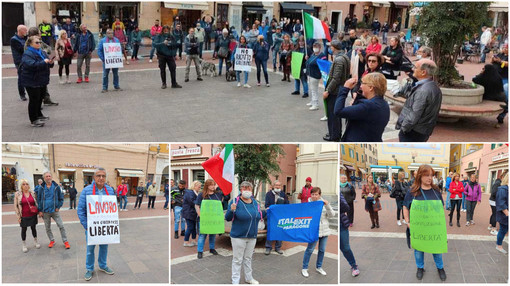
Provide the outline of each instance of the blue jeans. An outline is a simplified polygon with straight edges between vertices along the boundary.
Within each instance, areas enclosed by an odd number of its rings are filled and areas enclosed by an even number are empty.
[[[507,234],[508,230],[508,225],[505,225],[500,223],[500,228],[497,235],[497,245],[500,246],[502,245],[504,239],[506,234]]]
[[[341,225],[340,228],[340,249],[342,253],[350,265],[352,267],[356,266],[356,262],[349,243],[349,233],[348,228],[346,228]]]
[[[280,51],[279,49],[277,50],[278,49],[273,49],[273,60],[272,58],[273,64],[273,68],[276,69],[276,65],[277,59],[278,59],[280,55]],[[281,68],[281,63],[279,65]]]
[[[485,63],[486,57],[486,53],[484,53],[484,52],[486,45],[481,44],[480,46],[481,54],[480,62]]]
[[[462,197],[462,209],[466,209],[465,202],[466,201],[465,198],[466,196],[463,192]]]
[[[173,211],[174,209],[174,231],[179,231],[179,220],[181,223],[181,231],[185,230],[185,220],[181,215],[182,207],[180,206],[174,206]]]
[[[150,60],[152,60],[154,55],[155,48],[156,47],[152,46],[150,52]],[[155,36],[151,37],[152,41],[152,43],[154,43],[155,37],[153,37]]]
[[[236,78],[238,83],[240,83],[241,79],[241,74],[242,72],[240,71],[236,71]],[[249,73],[245,71],[242,73],[244,73],[244,84],[247,84],[248,80]]]
[[[384,32],[382,33],[383,35],[382,36],[383,40],[383,44],[386,44],[387,42],[387,38],[388,32]]]
[[[165,194],[165,201],[164,208],[165,210],[168,206],[169,199],[169,195],[167,194]]]
[[[414,251],[415,255],[415,259],[417,267],[418,268],[424,268],[424,252],[423,252],[416,250]],[[433,257],[437,268],[439,269],[443,269],[443,265],[442,254],[433,254]]]
[[[269,84],[268,78],[267,67],[267,59],[266,61],[255,59],[255,61],[257,69],[257,82],[260,83],[260,77],[261,67],[263,71],[266,84]]]
[[[189,241],[190,234],[192,236],[192,240],[196,238],[197,230],[197,221],[186,219],[186,228],[184,240],[185,242]]]
[[[219,71],[218,75],[221,75],[223,66],[223,65],[224,60],[226,65],[226,59],[222,58],[219,58]]]
[[[282,245],[282,241],[280,241],[276,240],[275,243],[275,249],[276,251],[280,250],[280,249]],[[266,249],[272,249],[272,244],[273,244],[271,240],[266,240],[265,245]]]
[[[208,234],[199,234],[197,246],[197,251],[199,252],[203,252],[205,243],[206,237]],[[216,234],[209,234],[209,249],[215,249],[215,244]],[[200,227],[200,226],[198,222],[198,227]]]
[[[303,265],[302,269],[308,269],[308,267],[309,261],[314,249],[317,244],[318,241],[319,244],[318,255],[317,257],[316,268],[321,268],[323,262],[328,236],[324,236],[326,237],[320,237],[319,240],[312,243],[308,243],[308,245],[303,258]]]
[[[95,258],[95,253],[94,255],[95,247],[97,245],[87,245],[86,264],[86,268],[89,272],[94,270]],[[103,245],[99,245],[98,262],[99,267],[103,269],[107,267],[107,260],[108,246],[109,245],[105,244]],[[88,240],[86,231],[85,230],[86,240],[87,241]]]
[[[445,205],[446,209],[449,209],[451,206],[450,198],[451,194],[447,188],[446,192],[447,196],[446,203]]]
[[[302,82],[303,88],[303,92],[306,94],[308,94],[308,83],[306,79],[301,80],[297,79],[295,79],[295,91],[300,92],[300,85]],[[306,78],[305,76],[304,78]]]
[[[112,70],[113,76],[113,82],[114,88],[118,89],[119,87],[119,83],[118,68],[109,69],[105,69],[104,62],[103,65],[103,90],[107,90],[108,88],[109,76],[110,70]]]
[[[205,43],[201,42],[199,44],[199,57],[202,58],[203,50],[203,44]]]
[[[120,199],[120,204],[119,208],[121,209],[125,209],[127,208],[128,198],[127,200],[127,195],[123,195],[125,196],[121,196]],[[124,200],[124,207],[122,207],[122,200]]]

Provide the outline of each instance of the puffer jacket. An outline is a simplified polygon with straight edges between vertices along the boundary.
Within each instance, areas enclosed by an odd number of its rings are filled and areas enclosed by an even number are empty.
[[[348,78],[350,71],[350,60],[346,55],[342,54],[338,54],[335,58],[329,72],[329,77],[326,86],[326,90],[329,94],[333,94],[337,95],[339,93],[340,87],[344,85],[345,82]]]
[[[18,219],[18,220],[21,219],[22,215],[22,202],[23,192],[21,191],[17,191],[14,196],[14,200],[15,212]],[[37,201],[37,196],[35,192],[31,190],[29,190],[30,195],[31,195],[35,202],[35,206],[37,207],[38,206]]]
[[[197,194],[192,190],[185,190],[185,192],[182,205],[182,212],[181,210],[182,217],[188,220],[197,221],[198,217],[195,207],[195,203],[194,203],[197,197]]]
[[[430,79],[423,83],[413,88],[410,96],[406,101],[397,121],[396,128],[402,130],[404,133],[412,131],[429,136],[431,135],[436,124],[440,109],[442,100],[442,93],[437,83]]]
[[[328,205],[323,205],[321,217],[320,222],[319,233],[319,237],[324,237],[329,236],[332,232],[329,226],[329,221],[328,219],[336,216],[336,214],[332,207],[330,203],[326,204]],[[311,197],[310,199],[309,197],[308,202],[312,202],[312,201]],[[319,200],[324,201],[322,197]]]
[[[91,182],[93,183],[89,185],[83,189],[80,195],[78,204],[77,213],[80,222],[84,228],[85,229],[87,229],[87,198],[86,200],[87,195],[93,195],[93,188],[95,184],[95,182]],[[105,191],[104,195],[116,196],[115,192],[113,188],[104,184]],[[98,191],[96,187],[96,195],[103,195],[103,193],[100,194],[99,189]]]
[[[160,34],[155,37],[155,39],[152,45],[156,48],[157,54],[157,55],[162,56],[174,57],[176,56],[177,48],[181,45],[177,43],[173,35],[171,34]],[[165,45],[164,42],[167,38],[169,41],[168,45]]]
[[[355,189],[350,183],[346,183],[348,184],[344,187],[341,187],[340,185],[340,192],[343,196],[348,204],[352,202],[356,199],[356,194]]]
[[[344,197],[342,193],[340,193],[340,221],[341,227],[346,228],[348,228],[349,227],[351,222],[350,221],[346,213],[350,210],[350,208]]]

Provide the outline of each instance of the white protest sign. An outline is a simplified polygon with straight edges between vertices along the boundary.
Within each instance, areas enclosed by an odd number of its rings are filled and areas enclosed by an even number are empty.
[[[245,71],[250,72],[251,70],[251,64],[253,56],[253,51],[252,49],[242,48],[237,48],[236,50],[235,57],[234,61],[235,71]]]
[[[110,244],[120,243],[118,208],[116,196],[101,195],[103,196],[95,195],[87,195],[87,245]]]
[[[107,42],[103,43],[104,58],[105,68],[123,68],[123,59],[122,48],[120,43],[105,43]]]

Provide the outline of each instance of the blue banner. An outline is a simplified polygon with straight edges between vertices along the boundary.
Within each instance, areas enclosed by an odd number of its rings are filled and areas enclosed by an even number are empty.
[[[318,240],[319,236],[319,228],[323,205],[322,201],[296,204],[277,205],[273,205],[267,210],[268,220],[268,229],[267,240],[278,240],[305,243],[310,243]]]
[[[317,62],[318,65],[320,70],[324,85],[325,87],[329,76],[329,73],[331,66],[332,63],[326,60],[318,59]]]

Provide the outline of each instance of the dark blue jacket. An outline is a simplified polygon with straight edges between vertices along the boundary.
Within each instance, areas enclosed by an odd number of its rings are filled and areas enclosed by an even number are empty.
[[[502,211],[506,209],[507,211],[508,209],[508,187],[509,186],[505,185],[499,187],[496,196],[496,219],[499,223],[504,225],[508,225],[508,216],[505,215]]]
[[[348,217],[346,213],[350,210],[350,208],[348,204],[343,195],[343,194],[340,193],[340,221],[341,227],[346,228],[348,228],[351,222],[350,222]]]
[[[267,208],[271,205],[272,205],[276,204],[275,197],[275,196],[272,191],[270,191],[266,193],[265,200],[265,208]],[[279,195],[283,200],[283,204],[289,204],[288,198],[283,190],[281,190]],[[281,204],[282,204],[282,202],[278,203]]]
[[[186,190],[184,196],[183,200],[181,213],[183,218],[187,219],[188,220],[196,221],[197,219],[197,213],[195,207],[195,201],[197,197],[197,196],[193,190]]]
[[[376,96],[369,100],[367,99],[360,99],[357,104],[346,107],[345,104],[349,89],[345,87],[341,87],[339,94],[336,100],[334,111],[335,116],[342,118],[346,118],[348,120],[346,129],[341,141],[345,142],[382,142],[382,135],[390,117],[390,109],[388,103],[380,96]]]
[[[19,37],[16,33],[10,40],[10,44],[12,53],[13,61],[14,59],[14,64],[17,66],[21,63],[22,57],[24,53],[24,48],[26,40],[27,39]]]
[[[256,59],[262,61],[267,61],[269,58],[269,51],[270,47],[268,43],[264,41],[264,45],[262,46],[258,40],[254,45],[253,50],[255,60]]]
[[[20,66],[21,70],[20,76],[22,85],[26,87],[39,87],[48,86],[50,79],[50,68],[53,67],[53,64],[48,64],[36,53],[29,49],[27,49],[23,54]],[[43,57],[48,58],[47,54],[42,50]]]
[[[235,238],[256,238],[258,231],[258,223],[260,223],[262,213],[262,218],[266,217],[266,211],[260,209],[257,201],[252,197],[252,203],[248,204],[238,197],[236,199],[232,200],[229,204],[225,217],[226,221],[232,221],[232,225],[230,235],[230,237]],[[236,211],[234,212],[231,211],[231,206],[234,202],[237,204]]]
[[[95,49],[95,40],[93,35],[88,29],[87,32],[88,38],[86,50],[84,51],[80,51],[80,44],[82,37],[86,37],[81,31],[76,33],[76,37],[75,35],[76,40],[73,49],[74,52],[80,54],[87,54],[93,52]]]
[[[73,23],[69,24],[69,25],[65,23],[66,24],[62,24],[62,29],[66,30],[68,38],[71,38],[73,34],[74,36],[76,33],[75,25]]]
[[[78,205],[77,212],[80,222],[84,228],[85,229],[87,229],[87,201],[86,199],[87,195],[93,195],[93,187],[95,184],[94,180],[92,183],[83,189],[80,195]],[[115,196],[116,194],[113,188],[105,184],[104,186],[106,189],[107,193],[111,196]],[[98,190],[96,189],[96,195],[106,195],[106,192]]]
[[[321,79],[322,76],[319,67],[316,60],[320,59],[327,60],[327,58],[325,54],[324,53],[320,53],[320,54],[316,56],[315,54],[310,54],[309,58],[306,62],[306,75],[315,79]]]
[[[36,187],[37,191],[37,198],[38,208],[40,212],[51,213],[55,212],[56,209],[60,209],[62,207],[64,199],[64,195],[62,193],[60,188],[56,182],[53,180],[49,189],[45,183]]]

